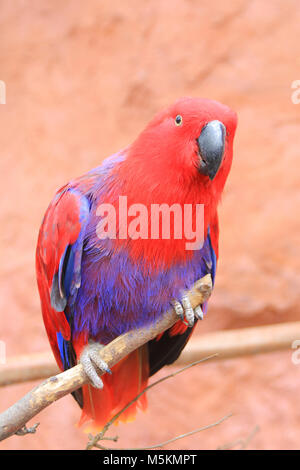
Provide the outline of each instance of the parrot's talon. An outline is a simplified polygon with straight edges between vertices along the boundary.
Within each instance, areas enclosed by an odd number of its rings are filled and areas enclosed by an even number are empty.
[[[84,371],[94,387],[99,389],[103,389],[103,383],[102,379],[98,376],[97,369],[103,372],[108,372],[106,373],[113,374],[106,362],[99,357],[99,352],[104,346],[99,343],[90,342],[84,349],[80,357],[80,362],[84,369]]]
[[[182,321],[184,321],[184,311],[183,307],[179,301],[175,300],[171,302],[171,306],[172,305],[174,309],[176,314],[179,316]]]
[[[203,320],[204,316],[204,314],[202,310],[201,306],[197,306],[194,310],[195,317],[200,320]]]
[[[195,319],[202,320],[204,316],[201,306],[198,306],[194,309],[193,309],[190,301],[187,295],[183,295],[180,302],[176,300],[172,301],[172,305],[176,313],[183,322],[183,323],[189,327],[193,327],[195,320]]]
[[[189,327],[192,327],[194,324],[194,319],[195,321],[194,311],[192,307],[191,303],[187,295],[183,295],[181,301],[184,311],[186,321],[187,321]]]

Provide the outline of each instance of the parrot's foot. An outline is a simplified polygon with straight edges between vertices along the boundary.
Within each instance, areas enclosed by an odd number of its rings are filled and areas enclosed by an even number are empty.
[[[104,346],[99,343],[94,342],[90,341],[88,345],[84,349],[80,357],[80,362],[82,365],[86,374],[95,388],[102,389],[103,387],[103,383],[97,372],[97,369],[103,372],[107,372],[111,374],[112,373],[108,366],[106,362],[99,357],[99,352]]]
[[[185,323],[190,327],[194,326],[195,318],[201,320],[202,320],[204,316],[203,313],[201,306],[198,306],[194,309],[193,309],[190,301],[187,295],[183,295],[180,302],[176,300],[172,302],[172,305],[176,313],[180,318]]]

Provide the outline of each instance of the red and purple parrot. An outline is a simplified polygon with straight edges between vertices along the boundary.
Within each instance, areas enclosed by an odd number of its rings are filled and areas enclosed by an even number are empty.
[[[81,424],[91,419],[93,427],[99,429],[145,387],[149,378],[165,365],[175,362],[185,346],[197,322],[206,311],[206,303],[193,310],[184,292],[203,276],[210,273],[214,282],[218,253],[218,223],[217,208],[232,162],[233,141],[237,122],[236,114],[228,107],[215,101],[197,98],[181,98],[168,108],[157,114],[132,145],[105,160],[100,166],[67,184],[57,192],[44,217],[39,235],[36,256],[37,277],[44,322],[54,355],[60,368],[65,370],[81,362],[91,383],[72,393],[82,409]],[[153,204],[196,208],[200,204],[204,207],[203,242],[199,249],[188,250],[185,244],[191,240],[184,232],[180,238],[175,230],[170,230],[170,237],[150,236],[151,208]],[[178,322],[171,328],[129,355],[109,370],[107,364],[99,358],[98,351],[119,335],[154,322],[170,308],[170,303],[178,314]],[[124,236],[124,226],[119,225],[121,217],[119,203],[121,196],[126,196],[127,207],[143,207],[149,216],[149,236]],[[114,208],[118,222],[115,236],[99,237],[99,225],[104,215],[98,211],[103,203]],[[135,415],[137,407],[146,409],[146,398],[143,394],[138,402],[131,405],[121,416],[121,420],[129,420]],[[192,224],[196,224],[196,210],[191,212]],[[108,372],[101,379],[97,373],[98,369]]]

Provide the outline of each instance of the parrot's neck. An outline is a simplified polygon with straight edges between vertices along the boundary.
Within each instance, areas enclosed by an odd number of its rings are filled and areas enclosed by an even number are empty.
[[[165,267],[191,259],[202,246],[206,238],[209,225],[216,215],[217,205],[219,199],[216,194],[209,188],[191,184],[189,188],[181,185],[168,187],[164,184],[159,185],[155,183],[142,187],[137,180],[134,184],[129,180],[118,181],[118,186],[110,185],[111,190],[104,200],[114,207],[116,215],[116,228],[114,244],[115,248],[125,249],[129,251],[132,258],[137,262],[141,260],[150,261],[160,268]]]

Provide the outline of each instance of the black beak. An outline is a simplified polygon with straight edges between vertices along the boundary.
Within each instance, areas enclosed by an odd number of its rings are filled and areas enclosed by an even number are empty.
[[[225,139],[226,129],[223,123],[217,120],[213,120],[206,124],[203,128],[200,135],[197,140],[201,161],[199,165],[199,171],[203,174],[209,176],[210,180],[213,180],[216,175],[221,164],[224,152],[225,146]]]

